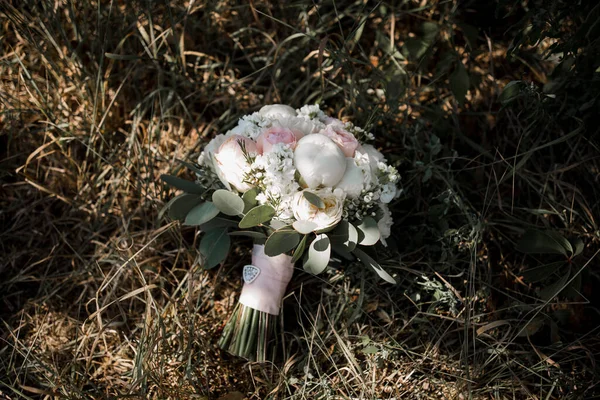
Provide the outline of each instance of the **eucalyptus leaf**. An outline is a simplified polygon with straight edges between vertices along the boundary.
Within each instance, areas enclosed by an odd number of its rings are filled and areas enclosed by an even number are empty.
[[[225,260],[229,251],[231,243],[229,235],[227,233],[227,229],[223,228],[219,229],[215,229],[208,232],[203,236],[200,242],[199,250],[203,257],[204,261],[204,269],[210,269],[218,265]]]
[[[365,266],[373,268],[380,278],[381,278],[387,282],[392,284],[396,284],[395,279],[390,275],[372,258],[359,248],[357,246],[353,252],[357,257]]]
[[[200,196],[186,193],[183,193],[171,199],[163,208],[159,213],[159,219],[162,218],[165,213],[173,220],[184,220],[188,212],[194,207],[198,205],[204,201]]]
[[[317,195],[309,191],[305,190],[302,193],[306,200],[319,209],[321,209],[325,208],[325,204],[321,198]]]
[[[257,226],[266,222],[270,221],[275,214],[274,208],[268,205],[259,205],[249,210],[239,223],[239,228],[245,229]]]
[[[296,221],[292,224],[294,229],[298,232],[302,234],[308,234],[313,232],[318,226],[317,224],[311,221],[301,220],[297,221]]]
[[[166,175],[164,174],[159,177],[168,185],[177,189],[185,191],[186,193],[195,194],[199,195],[204,193],[205,189],[198,185],[193,182],[180,178],[170,175]]]
[[[350,252],[346,246],[342,244],[332,242],[332,250],[337,254],[343,258],[349,261],[351,261],[355,260],[355,259],[354,255]]]
[[[509,104],[515,100],[523,95],[524,89],[526,85],[523,81],[510,81],[504,88],[502,92],[499,97],[499,100],[502,105],[505,106]]]
[[[372,217],[367,217],[363,219],[360,225],[356,226],[358,239],[358,244],[369,246],[373,245],[379,241],[380,237],[380,232],[377,223]]]
[[[219,228],[234,228],[238,226],[238,221],[228,219],[221,217],[216,217],[198,227],[200,231],[207,232]]]
[[[303,235],[303,237],[294,251],[292,259],[292,263],[294,263],[298,261],[302,256],[304,252],[308,235]]]
[[[324,271],[329,263],[331,252],[331,244],[327,234],[318,234],[314,240],[311,243],[307,252],[303,266],[304,270],[315,275],[317,275]]]
[[[235,216],[243,213],[245,206],[244,202],[241,197],[234,193],[227,190],[220,189],[213,192],[212,198],[214,205],[224,214],[231,216]]]
[[[230,236],[243,236],[250,237],[256,239],[263,239],[263,240],[267,238],[265,234],[260,232],[254,231],[234,231],[229,233]]]
[[[516,248],[519,251],[528,254],[560,254],[566,256],[573,253],[573,249],[569,241],[557,232],[553,231],[528,230],[518,242]]]
[[[300,240],[300,236],[297,232],[289,228],[285,228],[280,230],[273,232],[268,238],[265,244],[264,250],[266,255],[271,257],[279,255],[287,252],[295,248],[298,244]]]
[[[243,212],[246,213],[258,204],[256,197],[258,194],[258,189],[256,188],[252,188],[247,191],[242,195],[242,199],[244,203],[245,207]]]
[[[350,223],[344,220],[343,220],[336,226],[337,227],[328,234],[332,243],[343,246],[349,251],[353,251],[358,242],[359,236],[358,230]]]
[[[196,226],[204,224],[210,221],[218,215],[219,211],[212,202],[205,202],[191,209],[186,216],[184,224],[187,225]]]

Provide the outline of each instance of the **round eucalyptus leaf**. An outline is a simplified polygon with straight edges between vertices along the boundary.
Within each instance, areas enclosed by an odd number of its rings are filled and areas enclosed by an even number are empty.
[[[215,205],[211,202],[205,202],[191,209],[186,216],[184,224],[187,225],[196,226],[204,224],[210,221],[219,214],[219,211]]]
[[[373,245],[379,241],[380,237],[380,232],[377,223],[374,219],[370,217],[366,217],[356,228],[357,229],[358,243],[365,246],[369,246]]]
[[[331,252],[331,244],[327,234],[318,234],[309,246],[303,266],[304,270],[313,274],[317,275],[324,271],[329,263]]]
[[[231,241],[226,229],[222,228],[220,229],[215,229],[208,232],[203,236],[200,242],[199,249],[200,252],[203,257],[204,263],[203,267],[206,269],[210,269],[218,265],[225,260],[229,251]]]
[[[224,214],[231,216],[235,216],[243,213],[245,206],[244,201],[239,196],[232,192],[223,189],[219,189],[213,193],[212,198],[214,205]]]
[[[311,221],[303,220],[298,220],[300,221],[296,221],[292,224],[294,229],[298,232],[302,234],[308,234],[313,232],[318,226],[317,224]]]
[[[289,228],[285,228],[280,230],[273,232],[268,238],[265,244],[264,250],[266,255],[271,257],[279,255],[287,252],[295,248],[298,244],[300,240],[300,236],[297,232]]]
[[[259,205],[249,210],[239,223],[239,228],[244,229],[254,227],[266,222],[270,221],[275,214],[274,208],[268,205]]]

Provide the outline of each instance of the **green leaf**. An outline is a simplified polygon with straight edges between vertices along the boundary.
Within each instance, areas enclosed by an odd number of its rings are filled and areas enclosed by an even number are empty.
[[[458,25],[459,27],[462,31],[465,38],[465,40],[471,49],[472,51],[476,46],[477,41],[479,34],[479,30],[475,26],[464,23],[462,23]]]
[[[523,278],[526,282],[533,283],[541,281],[551,276],[558,271],[561,267],[565,265],[565,261],[559,261],[548,264],[543,265],[525,270],[522,274]]]
[[[300,242],[294,251],[292,259],[292,263],[294,263],[298,261],[302,256],[304,252],[308,235],[303,235],[303,236]]]
[[[257,202],[256,197],[258,194],[258,189],[256,188],[252,188],[247,191],[242,195],[242,199],[244,203],[245,207],[243,212],[246,213],[251,209],[255,207],[258,203]]]
[[[377,223],[374,219],[370,217],[366,217],[356,228],[358,232],[358,244],[369,246],[373,245],[379,241],[380,237],[380,232]]]
[[[226,229],[222,228],[209,231],[202,238],[199,246],[199,250],[203,257],[204,261],[204,269],[210,269],[218,265],[225,260],[229,251],[231,241]]]
[[[548,301],[557,296],[564,289],[567,282],[569,278],[569,272],[560,279],[554,283],[540,290],[540,298],[544,300],[544,301]]]
[[[470,79],[466,69],[462,63],[463,62],[458,61],[456,68],[450,77],[450,88],[456,99],[460,104],[464,103],[465,98],[470,86]]]
[[[347,251],[352,251],[356,246],[358,242],[359,234],[357,229],[350,223],[344,220],[341,220],[334,230],[329,233],[330,240],[333,244],[340,245],[346,248]]]
[[[233,228],[238,226],[238,221],[231,220],[224,218],[220,217],[216,217],[198,227],[200,231],[207,232],[214,229],[221,228]]]
[[[431,44],[430,42],[424,39],[420,38],[407,38],[403,46],[403,53],[409,58],[413,60],[417,60],[424,56]]]
[[[239,228],[245,229],[257,226],[263,223],[267,222],[272,219],[275,214],[275,209],[268,205],[259,205],[249,210],[239,223]]]
[[[271,234],[266,241],[264,250],[266,255],[271,257],[279,255],[287,252],[295,248],[298,244],[300,240],[300,235],[294,230],[287,228],[275,231]]]
[[[169,185],[177,189],[182,190],[186,192],[191,194],[195,194],[199,195],[204,193],[205,189],[198,185],[193,182],[170,175],[163,174],[159,178]]]
[[[519,251],[528,254],[560,254],[566,256],[573,253],[573,249],[568,240],[563,237],[560,233],[553,231],[528,230],[518,242],[516,248]]]
[[[351,254],[347,247],[342,244],[334,243],[332,241],[332,250],[337,254],[343,258],[349,261],[353,261],[356,259],[355,258],[352,253]]]
[[[322,199],[317,195],[309,191],[305,190],[302,193],[306,200],[319,209],[321,209],[325,208],[325,205]]]
[[[396,284],[396,280],[392,276],[386,272],[384,270],[378,262],[373,259],[366,253],[357,247],[353,252],[356,257],[365,265],[374,269],[377,274],[380,278],[389,283]]]
[[[520,81],[510,81],[504,88],[502,92],[499,97],[499,100],[502,105],[505,106],[522,96],[524,87],[525,86],[524,82]]]
[[[365,266],[373,268],[380,278],[381,278],[387,282],[392,284],[396,284],[395,279],[390,275],[372,258],[363,251],[357,247],[353,252],[357,257]]]
[[[211,220],[219,214],[219,210],[215,207],[213,203],[209,202],[205,202],[191,209],[187,215],[184,224],[187,225],[196,226],[204,224]]]
[[[260,232],[254,231],[235,231],[228,234],[231,236],[243,236],[250,237],[256,239],[263,239],[263,240],[267,238],[265,234]]]
[[[198,175],[203,175],[207,173],[196,166],[192,164],[182,160],[176,159],[176,161],[188,168]]]
[[[203,200],[200,196],[192,194],[183,193],[173,198],[163,207],[159,213],[159,219],[161,219],[166,212],[172,220],[184,220],[188,212],[194,207],[199,204],[203,202]]]
[[[293,224],[293,228],[298,232],[302,234],[308,234],[313,232],[318,226],[317,224],[311,221],[299,220],[300,221],[295,221]]]
[[[426,21],[421,25],[421,29],[422,35],[424,40],[431,44],[434,42],[437,35],[439,31],[439,26],[438,24],[434,22],[430,22]]]
[[[573,250],[574,248],[573,255],[576,256],[580,255],[583,251],[585,247],[585,245],[581,238],[577,238],[571,241]]]
[[[581,295],[582,285],[582,272],[579,272],[560,294],[568,298],[575,299]]]
[[[318,234],[309,247],[303,266],[304,270],[315,275],[317,275],[324,271],[329,263],[331,252],[331,246],[329,238],[326,234]]]
[[[212,198],[214,205],[224,214],[231,216],[235,216],[243,213],[245,206],[244,201],[239,196],[232,192],[223,189],[219,189],[213,193]]]

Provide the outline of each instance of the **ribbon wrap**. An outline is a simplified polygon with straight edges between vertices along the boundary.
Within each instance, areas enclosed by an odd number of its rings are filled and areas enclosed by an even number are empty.
[[[292,257],[284,254],[273,257],[267,256],[264,252],[264,245],[254,245],[252,253],[252,265],[260,269],[260,273],[251,283],[245,282],[239,299],[240,303],[251,308],[273,315],[279,315],[280,307],[282,299],[293,273],[294,264],[292,262]]]

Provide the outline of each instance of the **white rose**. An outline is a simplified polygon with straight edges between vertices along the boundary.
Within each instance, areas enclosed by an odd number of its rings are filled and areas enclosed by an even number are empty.
[[[242,142],[248,155],[256,156],[258,153],[255,142],[249,139],[239,135],[231,135],[222,143],[214,154],[215,166],[217,170],[217,174],[224,184],[228,183],[241,192],[245,192],[253,187],[243,180],[245,180],[245,176],[248,171],[250,166],[240,144]]]
[[[314,231],[318,233],[327,231],[333,228],[341,221],[345,194],[340,189],[332,190],[328,188],[310,191],[321,198],[325,206],[320,209],[307,200],[302,191],[295,194],[292,203],[292,211],[297,221],[308,221],[314,223],[316,227]]]
[[[387,245],[385,239],[389,237],[391,233],[391,227],[393,223],[392,217],[388,207],[386,204],[379,204],[380,208],[383,214],[378,223],[378,228],[380,232],[380,239],[382,244]]]
[[[386,160],[382,153],[377,150],[374,146],[367,144],[360,146],[357,150],[368,155],[371,164],[371,168],[375,171],[378,167],[378,162],[385,162]]]
[[[265,117],[274,119],[276,118],[289,116],[296,117],[296,111],[291,107],[287,105],[277,104],[270,105],[264,106],[259,110],[259,114]]]
[[[348,157],[346,160],[346,168],[345,173],[340,182],[335,187],[341,189],[350,197],[353,198],[357,198],[365,187],[365,169],[357,165],[354,158]],[[368,163],[365,167],[369,168]]]
[[[341,180],[344,175],[346,168],[346,159],[343,152],[332,140],[325,136],[320,134],[312,134],[304,137],[298,141],[294,154],[294,165],[304,181],[309,188],[316,188],[320,186],[333,187]]]

